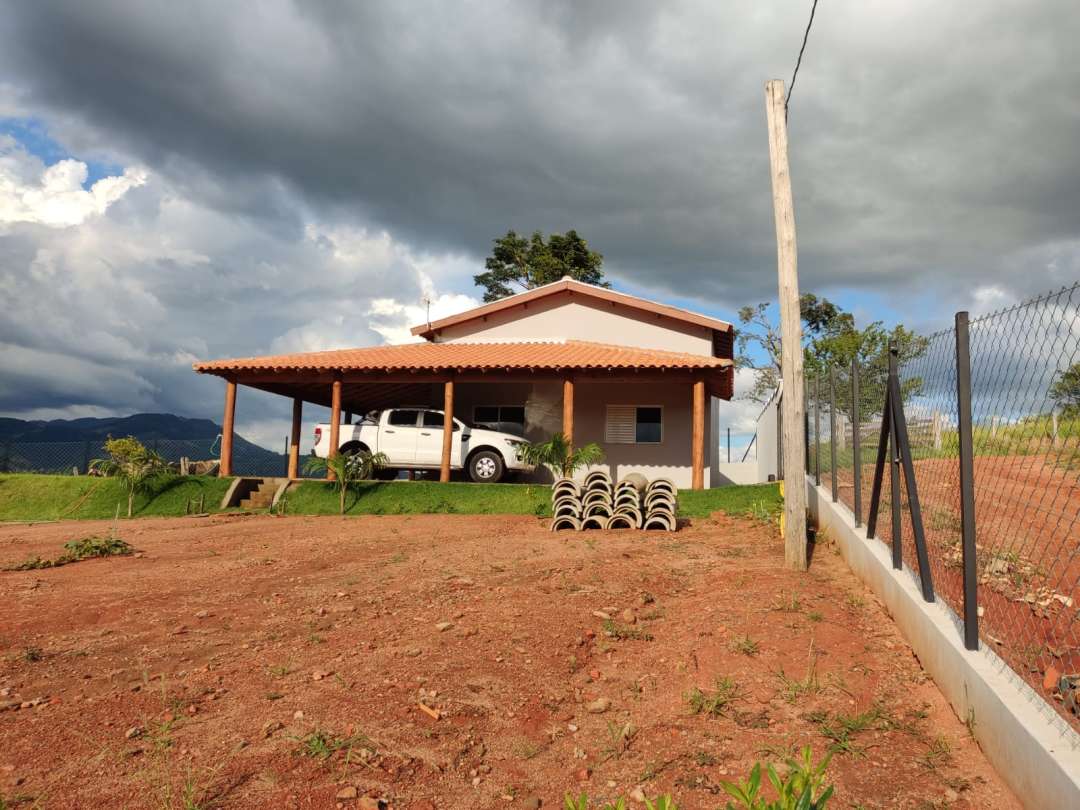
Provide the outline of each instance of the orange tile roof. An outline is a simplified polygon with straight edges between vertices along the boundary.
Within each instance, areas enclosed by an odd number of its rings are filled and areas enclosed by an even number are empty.
[[[630,308],[724,332],[730,332],[734,329],[731,323],[698,313],[648,300],[614,290],[585,283],[566,277],[559,281],[506,297],[436,321],[415,326],[411,330],[412,334],[430,339],[441,329],[480,318],[505,309],[522,305],[534,300],[563,292],[567,292],[622,305]]]
[[[260,371],[304,371],[311,372],[344,371],[380,372],[403,371],[490,370],[643,369],[721,370],[732,366],[731,359],[580,341],[568,340],[556,342],[416,343],[269,356],[217,360],[194,364],[194,371],[219,375]]]

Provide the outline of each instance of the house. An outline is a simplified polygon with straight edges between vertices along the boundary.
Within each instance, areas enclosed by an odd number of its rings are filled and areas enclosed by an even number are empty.
[[[521,432],[528,440],[544,440],[561,431],[574,443],[598,442],[607,454],[603,466],[618,477],[636,471],[650,477],[669,476],[681,487],[702,488],[718,484],[718,399],[730,399],[733,392],[733,325],[707,316],[566,278],[412,329],[422,343],[213,361],[195,364],[195,371],[222,377],[227,381],[222,450],[222,475],[231,475],[231,448],[237,385],[245,385],[293,398],[290,475],[296,476],[303,401],[331,407],[331,433],[344,415],[404,404],[440,408],[465,421]],[[449,458],[442,458],[442,480],[449,479]]]

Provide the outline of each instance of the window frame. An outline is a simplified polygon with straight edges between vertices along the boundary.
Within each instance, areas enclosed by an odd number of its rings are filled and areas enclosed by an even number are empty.
[[[665,406],[661,404],[650,404],[612,403],[605,406],[604,436],[605,444],[655,446],[663,445],[665,438]],[[608,439],[608,427],[610,420],[610,412],[611,408],[634,408],[634,440],[629,442],[612,441]],[[660,410],[660,437],[658,441],[637,441],[638,411],[644,408]]]

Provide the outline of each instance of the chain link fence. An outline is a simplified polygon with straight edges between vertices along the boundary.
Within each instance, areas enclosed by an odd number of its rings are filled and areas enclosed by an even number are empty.
[[[72,442],[22,442],[0,441],[0,472],[15,473],[67,474],[87,474],[93,460],[105,457],[104,439]],[[253,444],[236,442],[233,451],[233,474],[240,476],[283,476],[287,474],[287,456],[282,453],[275,453]],[[217,460],[220,454],[220,438],[201,439],[150,439],[143,442],[146,447],[157,452],[169,463],[178,468],[181,458],[188,458],[191,462]]]
[[[883,460],[875,536],[901,558],[964,622],[971,647],[976,634],[1038,692],[1080,729],[1072,690],[1058,690],[1059,677],[1080,674],[1080,288],[1079,284],[967,322],[964,312],[957,316],[957,327],[918,338],[897,358],[896,375],[907,430],[908,444],[891,442]],[[822,372],[807,379],[807,471],[853,511],[860,526],[870,521],[870,497],[881,440],[890,438],[890,418],[885,410],[888,369],[878,361]],[[902,463],[904,452],[910,458],[921,520],[915,525]],[[926,536],[927,572],[917,565],[918,529]],[[973,509],[965,519],[964,486],[971,486]],[[965,613],[965,574],[976,597]],[[965,531],[970,532],[974,554],[965,554]],[[961,348],[970,350],[970,375],[964,363]],[[970,480],[962,472],[964,458],[969,456]],[[971,409],[961,410],[965,388]],[[970,451],[965,450],[965,433],[970,432]]]

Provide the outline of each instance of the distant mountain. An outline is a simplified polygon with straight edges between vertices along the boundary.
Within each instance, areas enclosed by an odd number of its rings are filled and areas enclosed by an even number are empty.
[[[156,439],[214,439],[222,430],[212,420],[187,418],[165,413],[143,413],[125,417],[87,418],[68,420],[23,420],[11,418],[0,418],[0,439],[21,442],[54,442],[104,440],[110,437],[134,436],[144,442]]]
[[[101,446],[107,438],[133,436],[174,463],[183,455],[193,459],[217,458],[220,449],[219,436],[221,428],[211,420],[187,418],[165,413],[143,413],[125,417],[87,418],[67,420],[24,420],[0,417],[0,471],[69,471],[74,467],[84,471],[89,459],[103,454]],[[234,468],[238,474],[259,475],[282,475],[286,457],[263,448],[236,434],[234,441]]]

